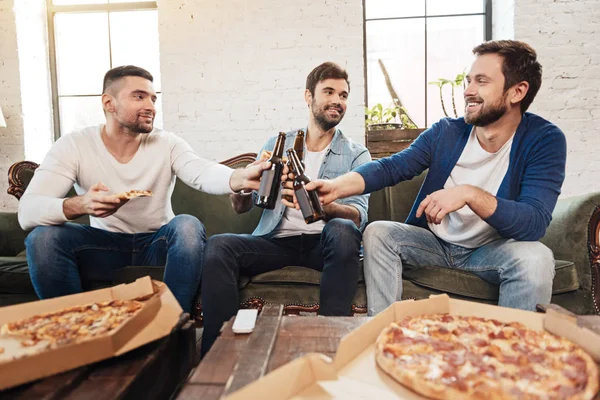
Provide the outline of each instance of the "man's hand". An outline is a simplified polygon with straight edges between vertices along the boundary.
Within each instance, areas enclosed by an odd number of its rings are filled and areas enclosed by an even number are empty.
[[[248,165],[242,169],[236,169],[231,176],[230,181],[230,187],[235,192],[242,190],[250,191],[251,190],[258,190],[260,186],[260,181],[263,171],[271,168],[271,162],[264,160],[261,156],[261,158]],[[281,179],[282,181],[286,179],[288,169],[284,163]]]
[[[286,165],[284,168],[284,174],[285,178],[282,183],[282,190],[281,192],[282,196],[281,201],[285,206],[293,209],[300,210],[299,205],[295,196],[295,193],[293,189],[293,180],[295,179],[295,175],[293,173],[289,172]],[[291,197],[294,200],[291,202],[287,201],[285,197],[286,195]]]
[[[331,180],[319,179],[312,181],[305,186],[308,191],[316,189],[322,204],[325,205],[329,204],[338,199],[344,198],[363,193],[365,189],[365,182],[361,175],[355,172],[350,172]]]
[[[466,205],[467,205],[469,199],[472,194],[471,189],[473,187],[466,185],[461,185],[453,188],[439,190],[428,195],[420,204],[416,212],[416,217],[419,218],[424,213],[428,222],[435,224],[440,224],[444,217],[450,213],[460,209]]]
[[[84,215],[90,215],[99,218],[104,218],[113,214],[121,207],[129,201],[120,199],[112,195],[106,195],[108,189],[101,181],[91,186],[88,192],[83,195],[67,199],[63,203],[63,211],[66,217],[71,220]]]

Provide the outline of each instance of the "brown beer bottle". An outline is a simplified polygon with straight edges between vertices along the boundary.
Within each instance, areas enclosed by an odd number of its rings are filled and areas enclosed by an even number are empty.
[[[270,169],[262,172],[261,181],[256,202],[256,206],[267,209],[274,209],[276,204],[281,186],[281,177],[283,170],[283,163],[282,159],[283,155],[285,139],[286,136],[284,132],[280,132],[278,136],[271,156],[268,161],[272,164]]]
[[[293,183],[294,192],[302,214],[306,223],[309,224],[324,219],[325,215],[316,191],[307,191],[305,185],[310,182],[310,178],[305,175],[303,166],[300,161],[296,153],[292,148],[287,150],[288,159],[291,163],[292,167],[292,172],[295,176]]]
[[[304,142],[305,132],[302,130],[298,130],[294,143],[293,147],[299,159],[302,166],[304,167],[303,161]],[[285,194],[284,199],[291,203],[293,202],[293,197]],[[290,172],[292,172],[292,165],[290,160],[288,157],[287,165]]]

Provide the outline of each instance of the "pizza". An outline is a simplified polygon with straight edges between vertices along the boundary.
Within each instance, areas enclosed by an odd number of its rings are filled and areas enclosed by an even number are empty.
[[[131,191],[124,192],[117,194],[113,195],[116,197],[123,200],[128,200],[137,197],[146,197],[151,196],[153,195],[152,191],[148,190],[129,190]]]
[[[42,341],[49,347],[54,347],[83,341],[108,334],[122,326],[124,322],[131,318],[139,312],[143,306],[141,302],[133,300],[113,300],[72,307],[49,313],[37,315],[17,321],[6,323],[0,328],[0,335],[19,338],[22,347],[29,347],[38,345]]]
[[[381,332],[376,343],[376,362],[380,368],[397,381],[418,393],[436,399],[509,399],[513,398],[534,399],[592,399],[599,389],[598,367],[589,355],[573,342],[546,332],[529,329],[519,322],[506,323],[491,319],[440,314],[406,317],[390,325]]]

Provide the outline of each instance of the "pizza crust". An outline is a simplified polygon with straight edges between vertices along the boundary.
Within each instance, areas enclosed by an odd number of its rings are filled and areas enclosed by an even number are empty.
[[[130,191],[119,193],[114,195],[115,197],[120,199],[123,200],[127,200],[138,197],[149,197],[153,196],[153,195],[152,191],[148,190],[130,190]]]

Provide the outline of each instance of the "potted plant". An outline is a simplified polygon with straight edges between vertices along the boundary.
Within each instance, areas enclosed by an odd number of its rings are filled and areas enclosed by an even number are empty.
[[[451,90],[451,101],[453,113],[455,118],[458,118],[458,115],[455,102],[455,87],[462,87],[464,92],[465,88],[466,90],[465,83],[466,73],[463,69],[463,72],[456,75],[455,79],[448,79],[440,78],[436,81],[429,82],[428,84],[437,86],[439,89],[439,93],[441,105],[443,112],[446,117],[449,117],[448,113],[445,106],[443,94],[443,87],[450,84]]]
[[[370,108],[365,108],[366,145],[374,158],[384,157],[395,153],[408,147],[425,129],[418,128],[403,105],[392,84],[388,73],[382,60],[378,60],[379,64],[385,79],[386,85],[392,99],[392,104],[386,108],[379,103]]]

